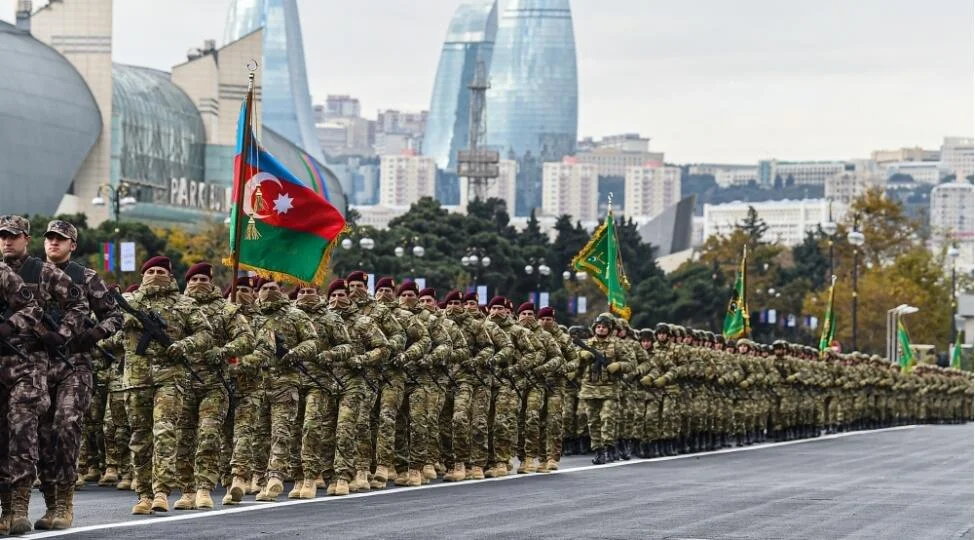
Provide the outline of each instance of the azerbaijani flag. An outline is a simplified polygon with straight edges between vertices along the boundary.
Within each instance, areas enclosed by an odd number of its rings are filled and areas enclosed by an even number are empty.
[[[103,264],[103,272],[114,272],[115,268],[115,257],[114,242],[104,242],[102,245],[102,251],[101,256]]]
[[[346,228],[345,219],[338,210],[327,201],[325,193],[320,194],[307,186],[287,169],[259,143],[249,122],[248,108],[254,101],[250,91],[242,108],[238,126],[237,149],[231,218],[230,245],[232,256],[227,264],[233,264],[235,256],[239,262],[239,268],[253,271],[259,275],[284,282],[323,284],[327,275],[327,264],[338,237]]]

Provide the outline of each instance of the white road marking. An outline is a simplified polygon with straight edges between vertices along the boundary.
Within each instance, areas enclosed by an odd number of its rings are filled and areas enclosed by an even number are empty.
[[[48,531],[30,534],[29,538],[51,538],[88,532],[166,524],[174,522],[209,518],[249,512],[269,510],[274,508],[310,504],[324,504],[365,497],[386,496],[416,492],[421,490],[442,489],[459,486],[467,486],[477,483],[520,480],[624,466],[693,458],[704,458],[717,455],[767,449],[854,436],[911,429],[918,426],[910,425],[873,430],[857,431],[826,435],[820,437],[773,443],[765,443],[706,452],[654,458],[650,459],[634,459],[602,465],[592,465],[562,469],[545,474],[510,475],[500,478],[494,478],[476,481],[444,482],[409,488],[378,490],[338,497],[332,496],[318,497],[314,499],[288,500],[272,503],[253,503],[241,506],[234,506],[209,511],[175,515],[156,514],[142,519],[85,526],[57,531]]]

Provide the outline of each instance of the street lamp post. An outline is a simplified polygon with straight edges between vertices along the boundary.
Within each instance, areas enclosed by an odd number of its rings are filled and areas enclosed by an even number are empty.
[[[465,267],[470,269],[472,275],[475,289],[477,287],[480,276],[481,268],[486,269],[490,266],[492,261],[483,248],[477,247],[469,247],[466,254],[461,259],[461,264]]]
[[[115,273],[116,282],[121,284],[120,227],[121,212],[123,208],[129,207],[134,205],[138,202],[131,194],[131,187],[129,183],[123,181],[116,186],[106,183],[100,184],[95,196],[90,203],[94,206],[104,206],[110,202],[114,223],[115,223],[114,232]],[[110,197],[107,202],[103,195],[106,191]]]
[[[371,251],[375,246],[374,240],[367,236],[360,238],[358,244],[361,250],[366,251]],[[341,242],[341,247],[346,250],[351,250],[354,245],[352,238],[346,237]],[[364,263],[361,256],[358,263],[359,268],[362,268]]]
[[[830,200],[828,211],[828,220],[822,224],[822,228],[828,239],[828,246],[829,274],[830,276],[834,275],[834,237],[838,228],[837,222],[833,221],[832,210],[832,204]]]
[[[410,240],[404,238],[400,241],[403,245],[394,248],[394,254],[397,258],[401,258],[409,252],[410,277],[415,280],[415,271],[414,262],[415,258],[422,258],[425,254],[425,248],[419,244],[419,237],[415,236]]]
[[[947,253],[951,266],[951,315],[951,322],[950,343],[954,344],[958,332],[955,314],[957,313],[958,304],[956,290],[956,264],[957,260],[960,255],[960,251],[956,246],[952,245],[949,249]]]
[[[852,325],[852,329],[851,350],[857,351],[857,319],[858,297],[858,268],[859,248],[864,244],[865,240],[863,233],[859,231],[859,222],[860,216],[858,212],[854,217],[853,230],[847,234],[847,240],[854,247],[853,258],[852,283],[852,315],[851,319]]]
[[[570,295],[575,296],[577,292],[576,287],[570,285],[574,282],[579,283],[588,279],[588,274],[581,271],[577,271],[574,273],[566,269],[562,274],[563,282],[567,283],[566,288],[570,294]],[[576,305],[576,312],[578,309],[578,305]],[[577,315],[577,313],[572,313],[572,315]]]
[[[535,299],[538,304],[541,302],[540,295],[541,284],[543,279],[551,274],[551,268],[545,264],[544,258],[529,258],[529,264],[525,266],[525,272],[527,276],[535,275],[537,276],[535,289]],[[540,305],[536,307],[541,307]]]

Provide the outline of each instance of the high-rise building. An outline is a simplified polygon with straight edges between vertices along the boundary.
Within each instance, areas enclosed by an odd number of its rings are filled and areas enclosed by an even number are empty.
[[[641,166],[651,161],[663,162],[664,154],[660,152],[650,152],[648,148],[649,144],[649,139],[641,137],[637,134],[623,134],[604,137],[599,143],[587,139],[586,144],[588,149],[584,151],[580,149],[576,155],[579,162],[596,164],[599,176],[612,176],[625,177],[628,167]]]
[[[355,98],[348,95],[328,95],[325,102],[324,115],[327,118],[344,117],[357,117],[361,116],[361,106],[358,98]]]
[[[298,9],[296,0],[231,0],[223,43],[231,43],[260,28],[264,28],[263,58],[259,66],[263,76],[262,123],[302,148],[320,162],[324,160],[315,129],[315,118],[312,110]],[[243,95],[245,85],[242,78],[241,84],[221,88],[221,93],[237,93]]]
[[[542,213],[550,216],[571,215],[573,219],[585,222],[596,220],[598,216],[598,177],[596,165],[586,163],[581,163],[572,157],[566,157],[560,162],[549,162],[544,164],[541,203]]]
[[[625,180],[625,191],[624,214],[629,218],[652,218],[678,202],[681,195],[681,170],[677,167],[665,167],[656,162],[642,166],[629,168],[626,173]]]
[[[820,225],[827,220],[831,212],[834,221],[840,221],[847,211],[847,205],[832,203],[823,199],[807,199],[803,200],[786,200],[752,203],[738,202],[715,205],[704,204],[704,223],[703,240],[713,235],[729,235],[747,217],[750,208],[754,208],[758,216],[769,226],[763,240],[786,246],[793,246],[802,243],[807,232],[815,232]]]
[[[951,174],[951,171],[940,162],[936,161],[932,162],[917,162],[912,161],[887,164],[886,175],[888,179],[896,175],[903,175],[910,176],[916,183],[921,184],[935,185],[939,183],[941,179]]]
[[[837,174],[845,170],[846,166],[844,162],[834,161],[815,161],[793,162],[773,160],[763,160],[758,163],[758,184],[763,187],[770,188],[780,182],[784,187],[799,186],[823,186],[827,178]]]
[[[938,185],[932,188],[930,195],[930,211],[929,215],[932,243],[932,247],[937,250],[942,248],[946,243],[956,246],[960,251],[960,256],[955,260],[958,270],[969,271],[975,251],[975,186],[966,182],[952,182]]]
[[[429,113],[426,122],[422,148],[423,155],[433,158],[439,168],[456,174],[458,151],[468,146],[470,133],[470,91],[468,87],[473,80],[478,61],[487,66],[491,64],[497,25],[496,0],[469,0],[461,3],[451,20],[443,46],[434,85]]]
[[[519,160],[519,193],[515,213],[521,215],[538,206],[541,198],[541,163],[558,160],[575,152],[578,118],[578,84],[574,32],[569,0],[510,0],[499,14],[498,29],[489,74],[491,87],[487,91],[487,146],[500,152],[502,158]]]
[[[824,187],[824,195],[826,199],[848,205],[869,190],[875,188],[884,188],[886,179],[880,171],[860,169],[862,170],[848,170],[827,178]]]
[[[416,155],[410,151],[399,155],[385,155],[380,157],[380,188],[379,205],[387,207],[405,207],[417,202],[420,198],[434,196],[437,169],[434,161],[431,157]]]
[[[871,160],[878,165],[884,165],[892,163],[911,161],[938,161],[941,153],[937,150],[926,150],[920,147],[902,147],[902,148],[890,150],[876,150],[871,152]]]
[[[956,181],[962,181],[975,172],[975,139],[968,137],[945,137],[941,149],[941,160],[943,167],[951,171],[956,177]]]

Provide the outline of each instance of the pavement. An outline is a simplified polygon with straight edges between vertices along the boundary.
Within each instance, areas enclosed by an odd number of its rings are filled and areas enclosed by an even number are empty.
[[[913,426],[825,436],[815,439],[728,449],[715,452],[593,466],[585,456],[565,458],[558,473],[513,476],[474,482],[444,483],[309,500],[271,503],[246,502],[233,508],[218,505],[223,493],[213,494],[218,506],[215,510],[172,512],[150,516],[129,516],[134,494],[107,488],[87,487],[76,495],[75,529],[31,533],[31,537],[69,536],[76,538],[132,537],[178,539],[321,538],[461,538],[542,539],[582,538],[617,539],[654,538],[674,540],[721,539],[973,539],[973,451],[975,436],[972,423],[967,425]],[[43,499],[35,492],[31,506],[34,520],[43,513]]]

